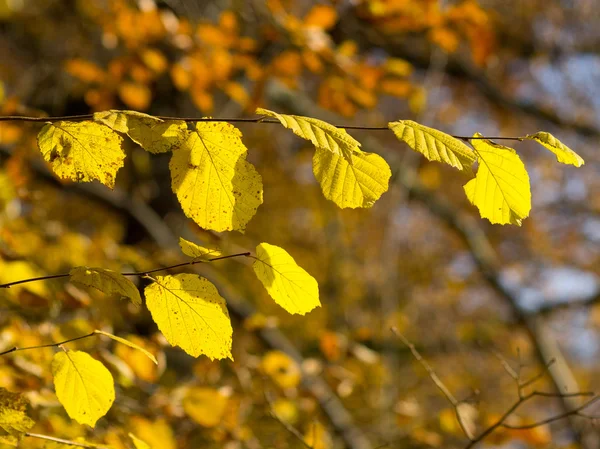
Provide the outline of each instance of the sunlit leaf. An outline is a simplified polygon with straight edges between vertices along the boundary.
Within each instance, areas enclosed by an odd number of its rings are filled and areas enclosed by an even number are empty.
[[[221,421],[226,409],[228,398],[216,389],[201,387],[193,387],[188,390],[185,395],[183,401],[183,406],[185,411],[195,422],[204,427],[216,427]]]
[[[472,172],[472,166],[475,161],[475,154],[465,143],[447,134],[435,129],[430,128],[410,120],[400,120],[402,121],[390,122],[387,126],[393,131],[397,138],[405,142],[414,150],[422,154],[430,161],[439,161],[444,162],[460,170],[470,173]]]
[[[481,218],[487,218],[491,223],[500,224],[515,224],[520,226],[523,219],[528,216],[531,208],[531,198],[529,177],[522,161],[513,149],[497,144],[485,139],[473,139],[471,141],[479,161],[479,166],[476,177],[465,184],[464,189],[470,202],[479,208]],[[474,137],[482,137],[478,132]]]
[[[304,315],[320,305],[318,285],[316,280],[296,263],[294,259],[282,248],[266,243],[261,243],[256,248],[256,260],[253,265],[254,272],[274,301],[290,313]]]
[[[131,439],[134,445],[135,449],[151,449],[151,447],[149,444],[135,436],[134,434],[130,433],[128,435]]]
[[[187,126],[185,122],[180,120],[171,120],[165,121],[146,114],[134,111],[125,111],[111,110],[109,111],[98,112],[94,114],[94,120],[107,126],[114,130],[128,135],[132,140],[151,153],[162,153],[170,151],[181,143],[187,136]]]
[[[154,355],[153,355],[145,349],[138,345],[128,340],[109,333],[104,331],[99,330],[95,330],[94,332],[108,337],[118,342],[140,351],[156,364],[158,364],[158,362]]]
[[[202,228],[218,231],[233,230],[244,231],[247,223],[253,217],[263,200],[262,178],[256,171],[253,165],[246,161],[247,150],[241,140],[241,132],[230,124],[219,122],[198,122],[186,140],[173,153],[170,163],[173,190],[176,194],[186,215],[191,218]]]
[[[61,122],[49,123],[44,126],[38,135],[38,144],[44,159],[50,163],[54,172],[61,178],[81,182],[97,180],[110,188],[114,187],[116,173],[123,165],[125,155],[121,146],[122,138],[116,133],[107,127],[97,123],[87,121],[79,122]]]
[[[165,418],[160,418],[153,421],[139,416],[132,416],[130,422],[133,433],[139,438],[137,439],[147,443],[153,449],[177,449],[177,445],[173,430]]]
[[[204,354],[212,359],[231,358],[232,330],[229,314],[225,305],[225,301],[219,294],[215,286],[206,279],[194,274],[179,274],[174,276],[157,276],[155,282],[145,288],[146,304],[159,328],[171,345],[180,347],[189,354],[195,357]]]
[[[19,441],[23,434],[27,432],[33,427],[35,423],[27,414],[28,401],[18,393],[14,393],[0,387],[0,443],[8,444],[13,446],[17,446]]]
[[[136,305],[140,305],[142,301],[138,290],[131,280],[117,272],[107,269],[101,268],[75,267],[70,270],[70,276],[73,283],[81,285],[85,287],[92,287],[108,295],[116,295],[128,298]]]
[[[261,371],[273,379],[274,382],[282,388],[285,389],[296,387],[299,383],[301,379],[301,371],[299,365],[292,358],[282,351],[276,350],[272,351],[269,351],[262,359],[260,367]]]
[[[77,351],[56,352],[52,364],[52,371],[57,397],[71,418],[82,424],[94,427],[98,419],[107,413],[115,399],[114,382],[111,374],[105,366],[85,352]]]
[[[584,165],[585,161],[576,153],[561,142],[548,132],[539,132],[525,136],[524,139],[533,140],[539,143],[550,151],[555,154],[558,162],[565,164],[569,164],[578,167]]]
[[[255,114],[273,117],[280,121],[283,126],[291,130],[297,135],[302,138],[310,141],[318,148],[323,148],[337,155],[342,156],[351,164],[353,162],[352,155],[360,151],[360,143],[347,133],[345,129],[338,128],[324,121],[309,117],[281,114],[266,109],[258,108]]]
[[[181,249],[184,254],[195,259],[208,260],[215,257],[219,257],[222,253],[219,249],[211,248],[206,248],[180,237],[179,244]]]
[[[351,154],[352,164],[339,155],[318,147],[313,158],[313,171],[322,188],[323,193],[326,198],[335,202],[339,207],[344,208],[371,207],[388,188],[388,183],[391,176],[391,169],[385,160],[377,154],[363,152]]]

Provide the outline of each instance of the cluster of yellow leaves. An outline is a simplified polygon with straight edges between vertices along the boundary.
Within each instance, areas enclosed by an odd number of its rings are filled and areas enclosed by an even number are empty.
[[[470,47],[473,60],[479,65],[483,65],[491,54],[495,45],[495,39],[489,15],[479,4],[477,0],[463,0],[444,7],[438,0],[424,0],[416,2],[409,2],[402,0],[366,0],[361,6],[362,11],[378,29],[390,35],[399,33],[420,32],[426,33],[429,40],[450,53],[457,50],[461,41],[466,40]]]
[[[110,61],[107,68],[103,69],[95,63],[81,58],[76,58],[66,61],[65,66],[67,73],[80,80],[85,88],[84,100],[94,110],[105,110],[115,106],[117,98],[129,107],[139,110],[146,110],[150,105],[152,98],[152,89],[153,83],[168,70],[168,60],[159,49],[148,47],[137,49],[130,54],[116,58]]]
[[[129,2],[121,0],[110,0],[108,10],[90,7],[86,13],[104,29],[104,45],[112,48],[121,45],[125,47],[125,54],[110,61],[106,70],[92,62],[81,58],[70,59],[66,64],[66,71],[85,84],[85,100],[95,110],[106,110],[115,106],[117,98],[127,106],[137,110],[147,110],[152,99],[154,83],[162,76],[168,74],[175,88],[183,92],[188,92],[195,105],[204,112],[210,112],[213,107],[213,90],[218,89],[244,107],[248,105],[251,97],[243,85],[233,80],[235,76],[243,74],[251,80],[258,80],[265,72],[253,55],[257,47],[256,41],[249,37],[240,36],[240,27],[236,15],[231,11],[222,12],[217,24],[201,23],[195,26],[187,20],[154,8],[138,8]],[[158,47],[158,43],[168,47],[178,55],[175,61],[170,61]]]
[[[290,46],[267,61],[259,61],[256,54],[260,46],[257,38],[242,35],[239,20],[234,12],[227,10],[221,13],[216,23],[203,22],[196,25],[183,18],[165,14],[155,9],[140,10],[121,0],[110,0],[108,11],[90,7],[89,16],[103,27],[105,45],[111,48],[121,44],[125,47],[125,53],[109,62],[106,69],[83,58],[68,59],[65,66],[67,72],[82,81],[85,101],[95,110],[105,110],[116,106],[117,98],[128,107],[139,110],[147,110],[153,97],[153,86],[161,76],[168,74],[174,87],[180,91],[189,93],[191,100],[202,111],[209,114],[213,109],[215,91],[220,91],[249,111],[260,102],[267,80],[275,78],[291,87],[297,87],[304,69],[321,76],[318,95],[320,105],[346,116],[353,116],[359,108],[374,108],[381,94],[413,99],[422,97],[422,89],[412,84],[408,78],[412,72],[412,65],[401,59],[391,57],[377,63],[359,54],[357,44],[349,40],[336,46],[328,33],[339,20],[336,8],[326,5],[314,5],[302,19],[287,12],[279,0],[267,2],[268,7],[276,26],[260,30],[263,39],[277,43],[285,40]],[[178,56],[167,58],[158,44],[167,47]],[[138,25],[143,23],[144,32],[137,34]],[[235,80],[241,76],[247,79],[246,83]]]
[[[475,177],[465,184],[464,189],[469,201],[479,209],[482,218],[486,218],[492,223],[521,225],[523,219],[528,216],[531,208],[531,194],[528,174],[523,163],[514,149],[494,143],[477,133],[470,140],[472,149],[460,140],[442,132],[411,121],[405,120],[389,123],[390,128],[400,140],[404,141],[414,150],[422,154],[429,160],[445,162],[472,177],[472,164],[477,161],[479,166]],[[517,139],[522,140],[528,139],[536,141],[555,154],[559,162],[579,167],[585,163],[582,158],[549,133],[540,132]]]
[[[225,301],[211,282],[196,274],[184,274],[151,277],[151,283],[144,289],[146,305],[158,327],[171,345],[178,346],[194,357],[204,354],[211,359],[232,358],[232,328]],[[52,363],[52,372],[57,396],[71,418],[93,427],[99,418],[105,415],[110,408],[115,398],[113,377],[103,364],[82,351],[66,351],[55,354]],[[276,246],[262,243],[256,249],[254,268],[257,277],[275,301],[290,313],[304,314],[320,305],[317,281],[300,267],[286,251]],[[100,290],[107,294],[127,297],[135,304],[142,304],[136,287],[122,274],[97,268],[77,267],[70,272],[71,281],[82,286]],[[209,407],[215,414],[216,398],[211,390],[193,389],[187,395],[183,405],[187,413],[200,424],[210,427],[213,420],[221,418],[215,415],[207,422],[202,408]],[[197,261],[210,260],[207,255],[216,254],[219,250],[210,250],[181,238],[182,251]],[[105,336],[139,352],[156,364],[157,360],[154,355],[136,342],[96,329],[93,333]],[[300,373],[297,367],[284,376],[279,362],[273,361],[266,364],[266,372],[271,373],[273,365],[282,377],[283,386],[292,386],[298,383]],[[278,354],[279,359],[284,358],[288,364],[287,356]]]
[[[139,112],[111,110],[94,114],[95,122],[59,122],[46,124],[38,136],[39,147],[44,157],[60,177],[80,181],[98,180],[112,188],[117,171],[123,164],[122,133],[151,153],[173,152],[170,164],[172,186],[186,215],[203,228],[218,231],[237,230],[242,232],[263,201],[262,179],[252,164],[246,161],[247,150],[241,139],[241,132],[230,123],[214,121],[196,122],[190,132],[184,122],[176,120],[162,120]],[[430,160],[444,162],[472,176],[472,167],[476,160],[479,164],[476,177],[464,186],[469,201],[478,207],[482,216],[494,223],[520,225],[531,209],[531,198],[528,175],[522,162],[514,150],[494,143],[477,134],[470,141],[472,148],[452,136],[409,120],[388,123],[389,127],[399,139]],[[344,130],[314,118],[281,114],[258,107],[256,114],[274,118],[297,135],[313,143],[316,149],[313,159],[313,172],[326,198],[333,201],[341,208],[371,207],[387,189],[391,171],[385,160],[378,155],[361,151],[359,143]],[[584,163],[582,158],[547,132],[540,132],[517,139],[536,141],[555,154],[559,162],[579,166]]]
[[[292,88],[296,88],[304,69],[315,74],[322,75],[318,91],[318,101],[321,106],[339,113],[344,116],[353,116],[359,108],[371,109],[376,106],[380,95],[390,95],[402,98],[420,95],[420,89],[412,84],[408,79],[414,68],[407,61],[397,58],[388,58],[382,62],[374,62],[358,54],[358,45],[353,41],[345,41],[336,46],[327,32],[338,22],[338,14],[334,7],[326,5],[314,5],[302,20],[287,12],[281,2],[275,0],[268,3],[274,18],[282,29],[286,31],[294,47],[284,51],[271,61],[267,74],[275,77]]]

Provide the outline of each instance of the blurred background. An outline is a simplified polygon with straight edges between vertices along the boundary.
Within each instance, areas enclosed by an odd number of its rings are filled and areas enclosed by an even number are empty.
[[[252,162],[264,179],[264,203],[243,234],[206,232],[184,216],[171,189],[167,155],[151,155],[131,143],[114,192],[97,183],[75,184],[58,180],[43,162],[35,141],[40,124],[0,121],[0,282],[65,272],[78,264],[122,270],[143,270],[183,260],[176,243],[179,236],[228,251],[248,250],[265,241],[285,248],[319,283],[323,307],[304,317],[286,315],[266,294],[247,264],[232,259],[196,269],[218,285],[234,321],[233,362],[194,359],[167,344],[146,311],[58,280],[24,285],[0,293],[0,349],[47,343],[101,329],[132,338],[161,359],[157,368],[129,348],[98,340],[73,343],[104,361],[118,383],[116,404],[93,431],[70,420],[54,396],[49,365],[54,349],[28,351],[0,359],[0,387],[28,392],[39,433],[130,448],[129,431],[156,448],[226,447],[231,448],[377,448],[465,448],[469,442],[456,417],[457,412],[468,434],[479,435],[519,400],[517,385],[542,374],[527,390],[567,393],[599,390],[600,252],[600,182],[597,147],[600,135],[600,4],[594,0],[340,0],[336,1],[260,0],[0,0],[0,115],[55,116],[82,114],[115,108],[173,117],[252,117],[256,107],[321,118],[337,125],[374,127],[405,118],[458,135],[521,136],[542,130],[550,132],[586,159],[582,169],[557,164],[553,155],[530,142],[515,143],[530,175],[533,208],[522,227],[490,225],[464,197],[464,175],[444,165],[427,161],[387,131],[352,131],[365,150],[381,154],[393,168],[390,189],[371,209],[342,210],[324,198],[312,174],[313,147],[284,129],[270,124],[238,124]],[[600,445],[594,417],[600,408],[588,407],[584,417],[569,413],[590,398],[540,397],[526,403],[506,422],[514,427],[527,426],[567,412],[567,418],[525,429],[498,428],[479,447],[596,449]],[[455,409],[399,337],[389,329],[393,326],[411,341],[461,405]],[[22,447],[53,447],[42,441],[27,439]],[[298,439],[283,423],[298,431]]]

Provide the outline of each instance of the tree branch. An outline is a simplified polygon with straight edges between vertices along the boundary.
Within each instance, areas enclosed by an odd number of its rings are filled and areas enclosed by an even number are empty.
[[[281,125],[281,122],[275,119],[268,119],[264,117],[252,118],[217,118],[195,117],[181,117],[155,116],[154,117],[162,120],[166,120],[190,122],[215,122],[238,123],[265,124],[277,124]],[[93,114],[47,117],[8,116],[0,116],[0,122],[5,121],[38,122],[51,123],[61,121],[93,121]],[[368,126],[335,124],[334,126],[348,130],[387,131],[391,131],[388,126]],[[479,137],[451,135],[453,137],[465,141],[480,139],[523,141],[523,137],[509,137],[505,136]]]

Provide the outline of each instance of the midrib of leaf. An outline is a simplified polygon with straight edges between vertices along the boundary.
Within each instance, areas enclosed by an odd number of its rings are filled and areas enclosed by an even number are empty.
[[[497,188],[500,192],[504,201],[508,206],[508,201],[503,189],[500,186],[500,184],[495,174],[490,168],[490,164],[483,158],[478,150],[474,149],[474,151],[477,155],[482,163],[486,165],[489,173],[496,183]],[[518,181],[521,181],[513,174],[508,171],[504,170],[504,173],[507,173]],[[518,189],[512,189],[520,196],[525,199]],[[486,180],[485,192],[488,197],[488,184]],[[515,213],[509,204],[509,208],[511,215],[515,215]]]
[[[261,259],[260,260],[257,256],[256,259],[257,260],[268,266],[272,269],[278,273],[279,273],[282,278],[287,280],[290,284],[293,284],[298,288],[308,295],[310,295],[310,292],[306,291],[301,285],[299,285],[293,280],[284,275],[284,274],[271,265]],[[294,299],[289,295],[288,290],[289,289],[285,288],[285,284],[281,281],[280,281],[289,297],[297,308],[298,306]],[[284,264],[282,265],[287,265],[298,266],[293,264],[287,263],[288,264]]]
[[[215,335],[216,337],[220,336],[218,334],[210,325],[206,320],[206,319],[190,306],[190,304],[174,292],[174,290],[168,288],[162,284],[155,280],[156,283],[167,291],[168,291],[174,296],[186,305],[192,312],[198,316]],[[187,324],[185,327],[189,337],[189,331],[187,328]],[[180,287],[180,289],[175,289],[177,290],[188,291]],[[180,310],[181,312],[181,306],[179,303]],[[183,321],[185,325],[185,320],[183,320]],[[192,291],[194,290],[189,290]],[[167,303],[168,305],[168,300]],[[170,313],[169,316],[170,318]]]
[[[52,126],[54,126],[62,131],[66,134],[72,137],[73,141],[74,140],[85,150],[86,154],[90,155],[97,165],[101,165],[101,158],[100,160],[95,157],[94,153],[89,151],[81,142],[76,136],[63,128],[55,125]],[[87,134],[89,135],[93,137],[97,137],[96,136],[92,134]],[[80,133],[82,134],[86,134],[87,133]]]
[[[76,365],[72,360],[67,350],[65,352],[66,355],[80,379],[80,381],[82,385],[86,395],[88,407],[88,409],[91,409],[91,402],[89,397],[89,393],[82,376],[78,369]],[[73,396],[75,396],[74,391],[73,392]],[[75,385],[73,385],[73,388],[75,388]]]

